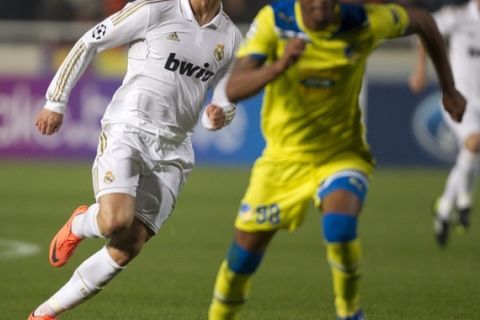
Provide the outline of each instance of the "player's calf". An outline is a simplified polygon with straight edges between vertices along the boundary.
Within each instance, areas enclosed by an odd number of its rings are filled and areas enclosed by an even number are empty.
[[[233,242],[230,248],[226,259],[222,264],[218,273],[215,285],[213,299],[209,311],[209,320],[230,320],[237,319],[237,314],[244,303],[249,292],[252,274],[256,271],[263,257],[263,253],[252,252],[240,247],[237,243]]]
[[[337,320],[366,320],[366,319],[362,311],[360,309],[360,311],[356,313],[352,316],[348,317],[337,317]]]
[[[335,298],[335,303],[338,319],[358,319],[356,318],[351,318],[360,312],[359,285],[359,276],[360,245],[357,236],[357,217],[346,214],[329,212],[325,214],[323,218],[323,227],[327,250],[327,258],[331,268]]]

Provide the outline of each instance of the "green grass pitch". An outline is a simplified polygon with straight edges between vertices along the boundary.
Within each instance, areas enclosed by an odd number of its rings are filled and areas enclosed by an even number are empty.
[[[362,282],[361,295],[368,320],[465,320],[480,319],[480,219],[474,211],[472,228],[464,235],[453,234],[447,250],[438,249],[433,239],[430,211],[431,200],[441,191],[447,171],[419,169],[378,169],[372,182],[360,226],[360,236],[363,243]],[[139,257],[99,295],[70,312],[63,315],[61,319],[115,320],[126,319],[205,320],[216,271],[231,241],[233,220],[249,176],[248,168],[195,168],[173,214],[156,237],[147,245]],[[41,252],[33,256],[18,258],[0,258],[0,319],[14,320],[25,319],[31,310],[55,291],[68,279],[77,265],[103,244],[101,240],[86,240],[66,267],[58,269],[50,268],[47,259],[48,246],[51,238],[77,205],[92,202],[89,164],[41,164],[2,162],[0,166],[0,251],[5,240],[19,240],[41,245]],[[242,320],[334,320],[330,278],[320,232],[319,215],[312,207],[303,226],[292,235],[285,232],[278,234],[254,279],[252,293],[242,316]]]

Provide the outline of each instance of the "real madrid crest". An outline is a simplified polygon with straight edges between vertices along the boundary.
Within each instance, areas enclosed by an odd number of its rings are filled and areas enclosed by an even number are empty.
[[[214,51],[214,56],[217,61],[220,61],[224,56],[224,45],[222,44],[217,44],[217,46]]]
[[[112,183],[115,179],[115,177],[112,172],[113,171],[107,171],[105,174],[104,178],[104,182],[107,184],[108,184]]]

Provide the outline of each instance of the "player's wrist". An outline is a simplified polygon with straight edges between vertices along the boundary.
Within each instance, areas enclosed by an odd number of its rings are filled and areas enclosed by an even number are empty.
[[[47,100],[44,106],[44,109],[58,113],[63,114],[65,110],[65,104],[60,102],[56,102]]]
[[[449,84],[447,85],[443,85],[441,86],[442,92],[444,96],[452,96],[457,94],[457,89],[456,89],[454,84]]]
[[[282,74],[288,67],[288,62],[284,59],[280,59],[276,61],[271,65],[273,70],[273,76],[276,77]]]
[[[208,130],[211,130],[213,127],[208,116],[206,111],[204,111],[202,116],[201,121],[203,127]]]

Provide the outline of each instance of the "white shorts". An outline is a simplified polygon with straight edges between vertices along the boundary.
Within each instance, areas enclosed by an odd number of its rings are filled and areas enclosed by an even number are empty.
[[[158,135],[124,124],[107,124],[101,133],[96,158],[93,165],[92,172],[94,190],[97,201],[101,196],[112,193],[126,193],[136,197],[135,211],[137,217],[149,227],[154,233],[158,232],[161,226],[172,212],[175,206],[178,197],[187,178],[193,167],[194,157],[191,140],[187,139],[180,143],[165,139]]]
[[[443,117],[450,128],[454,133],[460,146],[462,146],[465,140],[471,135],[480,133],[480,101],[475,101],[472,103],[468,101],[464,115],[460,123],[453,121],[448,113],[442,108]]]

